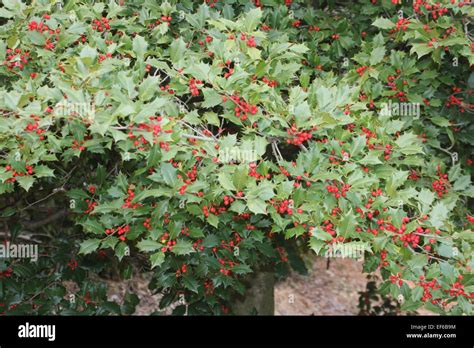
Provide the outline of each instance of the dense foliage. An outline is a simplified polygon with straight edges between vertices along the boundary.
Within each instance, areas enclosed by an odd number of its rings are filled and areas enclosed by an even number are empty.
[[[472,153],[474,127],[471,123],[474,54],[468,17],[474,13],[469,0],[435,1],[346,1],[258,0],[154,1],[150,0],[92,1],[4,0],[0,12],[0,213],[5,239],[13,243],[39,243],[39,260],[0,260],[0,311],[9,314],[132,314],[138,298],[130,293],[122,306],[106,300],[106,288],[98,278],[114,272],[126,280],[135,271],[154,270],[149,288],[163,293],[162,308],[178,301],[176,314],[231,314],[235,294],[243,294],[254,272],[285,269],[288,262],[298,264],[297,253],[309,249],[322,256],[336,245],[364,249],[364,271],[379,271],[384,280],[378,292],[400,302],[402,311],[414,311],[421,307],[442,314],[472,314],[474,294]],[[75,283],[75,301],[71,301],[70,283]]]

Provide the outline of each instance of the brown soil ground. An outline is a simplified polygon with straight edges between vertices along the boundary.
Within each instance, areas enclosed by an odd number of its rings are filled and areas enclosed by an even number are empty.
[[[332,259],[328,270],[327,267],[327,260],[323,258],[316,258],[307,276],[294,273],[283,281],[277,283],[275,290],[275,315],[357,315],[358,292],[365,289],[366,278],[362,271],[362,262],[350,259]],[[159,312],[158,303],[161,295],[153,295],[147,287],[148,281],[141,276],[137,276],[126,282],[109,281],[109,299],[120,301],[127,290],[134,292],[139,296],[141,301],[137,308],[136,315],[148,315],[154,312]],[[162,313],[169,314],[169,310]]]
[[[303,276],[298,274],[293,274],[282,282],[278,283],[275,290],[275,314],[280,315],[357,315],[358,311],[357,305],[359,296],[358,292],[364,290],[366,285],[366,277],[362,272],[362,262],[351,259],[331,259],[328,269],[326,258],[317,258],[314,263],[307,276]]]

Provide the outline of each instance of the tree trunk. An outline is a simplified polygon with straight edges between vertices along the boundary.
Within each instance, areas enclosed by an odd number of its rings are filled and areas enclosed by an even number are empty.
[[[274,272],[270,271],[262,271],[252,274],[251,278],[248,279],[249,286],[244,296],[237,298],[232,308],[235,315],[274,315],[274,289],[275,279]]]

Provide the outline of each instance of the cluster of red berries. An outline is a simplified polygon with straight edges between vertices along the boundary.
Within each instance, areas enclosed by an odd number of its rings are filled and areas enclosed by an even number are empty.
[[[339,186],[337,185],[340,185],[336,182],[332,185],[327,185],[326,188],[328,192],[328,193],[332,193],[336,199],[339,199],[341,197],[345,197],[351,185],[349,184],[343,184]]]
[[[7,311],[6,309],[5,311],[6,305],[4,303],[0,303],[0,315],[6,315]],[[13,304],[8,307],[9,310],[13,309],[17,307],[17,304]],[[33,304],[32,307],[35,308],[35,304]]]
[[[410,23],[411,22],[407,19],[405,18],[401,18],[396,22],[396,26],[395,28],[390,30],[390,31],[388,32],[393,33],[400,31],[400,30],[405,31],[409,28],[407,27]]]
[[[286,139],[288,144],[292,144],[298,146],[311,139],[313,136],[312,132],[317,129],[314,126],[312,129],[308,130],[298,131],[298,130],[295,124],[294,124],[289,128],[287,130],[287,134],[294,137],[290,139]]]
[[[232,68],[231,67],[232,62],[229,60],[228,59],[225,63],[225,66],[227,70],[228,71],[224,73],[224,78],[228,78],[234,73],[234,69]]]
[[[396,71],[397,75],[389,75],[387,78],[387,86],[391,88],[392,91],[396,92],[396,93],[388,97],[391,98],[398,98],[400,102],[404,102],[407,100],[406,97],[406,93],[403,91],[399,91],[395,81],[400,78],[401,78],[401,71],[402,70],[398,69]],[[408,81],[403,79],[402,84],[404,86],[408,85]]]
[[[92,22],[92,30],[99,31],[97,32],[102,32],[106,31],[110,29],[109,19],[103,17],[100,19],[94,19]]]
[[[0,279],[5,278],[10,278],[13,272],[13,269],[10,267],[8,267],[5,271],[1,271],[0,274]]]
[[[466,214],[466,217],[468,221],[472,224],[474,224],[474,216],[470,216],[469,214]]]
[[[223,199],[224,199],[224,205],[227,206],[231,204],[231,203],[235,201],[235,199],[233,197],[225,195]]]
[[[461,88],[456,87],[452,87],[452,90],[453,94],[451,94],[446,102],[446,106],[449,108],[454,105],[458,106],[460,112],[463,113],[465,112],[465,108],[474,108],[474,104],[469,104],[465,103],[463,99],[459,97],[457,97],[454,95],[462,92]],[[468,94],[471,95],[473,91],[468,91]]]
[[[84,145],[85,141],[81,141],[80,144],[78,140],[74,140],[72,146],[70,147],[74,150],[84,151],[87,148]]]
[[[380,254],[381,258],[381,261],[380,266],[383,267],[388,266],[388,261],[386,261],[387,254],[388,254],[386,250],[382,250]]]
[[[422,143],[426,143],[427,141],[426,137],[426,133],[422,133],[421,135],[417,135],[417,138],[420,138],[422,142]]]
[[[291,25],[293,26],[291,27],[299,27],[301,24],[301,20],[294,20]]]
[[[170,25],[173,18],[171,17],[173,16],[167,15],[169,16],[162,15],[161,17],[161,21],[168,24],[169,25]]]
[[[440,17],[447,14],[448,12],[448,8],[444,7],[443,8],[439,2],[438,2],[431,4],[424,0],[417,0],[413,2],[413,8],[416,13],[420,14],[424,14],[423,8],[427,11],[429,16],[430,15],[435,20]],[[460,7],[464,6],[464,2],[462,1],[457,5]],[[451,3],[454,4],[456,0],[451,0]],[[467,0],[466,4],[469,4],[471,0]]]
[[[453,26],[450,27],[445,30],[445,34],[442,35],[442,39],[447,39],[449,35],[456,32],[458,30]]]
[[[224,207],[218,207],[216,208],[215,206],[211,205],[210,208],[207,206],[203,206],[202,209],[203,213],[205,217],[208,217],[210,213],[215,214],[213,215],[217,216],[221,213],[226,211],[228,209]]]
[[[5,168],[6,171],[12,171],[12,176],[14,177],[7,180],[6,179],[7,184],[9,182],[14,182],[16,181],[16,177],[20,177],[32,175],[34,174],[34,171],[33,166],[27,165],[25,165],[25,170],[23,171],[17,171],[14,169],[9,165],[8,164]]]
[[[187,272],[187,266],[186,264],[182,264],[181,268],[176,271],[176,277],[178,277]]]
[[[205,39],[206,44],[207,43],[211,43],[213,40],[212,36],[207,35]],[[202,41],[202,40],[197,43],[202,46],[205,44],[204,41]]]
[[[334,237],[336,234],[336,232],[334,228],[335,227],[333,223],[329,220],[324,220],[321,226],[322,230],[323,230],[328,233],[332,236]]]
[[[358,76],[362,77],[364,73],[367,68],[367,66],[360,66],[362,67],[358,67],[356,70],[356,72],[360,75]]]
[[[190,184],[196,180],[197,178],[197,166],[195,165],[190,169],[192,170],[188,170],[185,175],[188,178],[183,181],[187,184]],[[178,174],[178,178],[182,178],[181,174]]]
[[[135,147],[138,147],[138,150],[142,151],[146,149],[144,147],[148,142],[144,136],[139,136],[141,137],[135,139],[133,143]]]
[[[210,5],[208,6],[211,8],[213,8],[214,7],[218,0],[205,0],[205,3]],[[255,0],[255,5],[258,6],[260,5],[256,3],[260,1],[259,0]]]
[[[82,213],[85,215],[92,213],[95,207],[98,206],[98,203],[90,200],[89,199],[85,199],[85,201],[87,204],[87,209]]]
[[[390,158],[390,156],[392,152],[392,146],[390,144],[386,144],[385,146],[384,153],[384,158],[385,160],[389,160]]]
[[[270,174],[267,174],[267,176],[263,175],[259,174],[257,171],[257,164],[253,162],[251,163],[249,163],[249,171],[248,175],[257,179],[264,179],[267,177],[269,178],[270,176]]]
[[[112,58],[112,54],[109,52],[108,54],[107,52],[104,56],[104,54],[100,54],[98,58],[98,62],[100,63],[108,58]]]
[[[200,244],[204,241],[201,239],[196,240],[193,244],[193,249],[198,249],[196,250],[203,251],[204,249],[205,248],[201,245]]]
[[[262,81],[270,87],[276,87],[277,85],[277,81],[275,80],[271,80],[264,76],[262,79]]]
[[[448,175],[444,173],[442,173],[439,164],[438,166],[437,172],[439,179],[438,179],[432,182],[432,187],[436,192],[438,196],[438,197],[442,197],[443,195],[448,193],[448,190],[447,185],[449,185]]]
[[[55,48],[55,43],[54,45],[53,41],[59,41],[59,34],[61,33],[61,29],[60,28],[54,29],[49,28],[49,26],[42,21],[39,23],[33,20],[29,22],[28,26],[28,30],[31,31],[36,31],[42,34],[46,33],[50,35],[45,41],[45,49],[52,50]],[[46,20],[50,19],[50,15],[46,14],[44,14],[42,18]],[[54,34],[56,36],[53,38]]]
[[[138,124],[138,128],[144,130],[148,132],[152,132],[154,136],[156,136],[161,133],[162,129],[160,125],[161,121],[163,120],[163,116],[150,116],[149,119],[151,122],[150,124],[144,123],[142,123]]]
[[[283,200],[281,201],[271,200],[271,202],[276,211],[281,215],[286,214],[291,215],[293,214],[293,210],[292,208],[293,204],[293,200],[291,199],[289,200]]]
[[[187,184],[183,184],[179,189],[179,193],[180,195],[184,195],[186,190],[188,186]]]
[[[221,265],[222,266],[219,271],[222,274],[226,276],[227,276],[231,275],[232,269],[236,264],[236,263],[231,260],[227,260],[227,261],[221,258],[219,258],[218,261]],[[226,269],[226,264],[228,265]]]
[[[444,290],[449,293],[450,296],[463,296],[467,298],[471,297],[469,296],[465,293],[464,286],[464,285],[459,282],[459,280],[462,280],[464,276],[460,275],[458,277],[458,281],[455,282],[454,282],[449,290]]]
[[[255,37],[253,35],[251,36],[246,36],[246,34],[242,33],[241,32],[240,40],[244,41],[245,39],[246,41],[246,45],[249,47],[256,47],[257,45],[255,41]]]
[[[68,267],[73,271],[78,267],[78,263],[75,259],[71,259],[67,264]]]
[[[248,112],[249,114],[255,115],[258,111],[258,110],[257,106],[246,103],[244,99],[239,97],[240,96],[231,96],[230,98],[234,103],[236,105],[234,109],[235,115],[235,116],[240,118],[243,121],[247,119]],[[225,102],[229,99],[225,96],[221,99]]]
[[[127,239],[126,238],[125,234],[129,232],[130,231],[130,227],[129,225],[125,225],[123,226],[119,226],[115,228],[107,229],[105,231],[106,234],[108,235],[116,233],[119,235],[119,239],[123,241]]]
[[[361,129],[364,134],[365,134],[366,138],[366,145],[368,146],[369,150],[373,150],[375,147],[375,145],[370,143],[371,138],[376,139],[377,137],[376,133],[371,131],[370,129],[363,127]]]
[[[124,208],[128,208],[137,209],[137,208],[142,205],[137,203],[132,203],[133,199],[134,199],[135,195],[134,191],[130,188],[127,191],[128,195],[124,200],[125,203],[122,205],[122,209]]]
[[[166,245],[161,248],[161,251],[164,252],[168,251],[172,251],[173,247],[177,243],[176,240],[171,240],[168,232],[165,232],[162,237],[161,235],[160,241],[161,243]]]
[[[419,176],[416,170],[412,169],[410,172],[409,176],[407,177],[411,180],[415,181],[419,180]]]
[[[160,86],[160,90],[165,91],[166,91],[170,94],[172,95],[176,92],[172,89],[171,89],[169,84],[165,84],[167,85],[162,85]]]
[[[161,21],[159,20],[157,20],[153,23],[148,24],[149,29],[150,28],[153,28],[159,25],[163,22],[163,23],[167,23],[167,25],[171,25],[172,17],[173,16],[168,16],[162,15],[161,17]]]
[[[36,116],[33,114],[32,114],[29,116],[33,119],[33,123],[28,123],[24,130],[27,132],[34,132],[39,135],[40,135],[39,139],[42,140],[44,140],[44,135],[42,135],[44,132],[44,130],[40,128],[39,129],[39,125],[40,117]]]
[[[23,52],[20,48],[12,49],[8,48],[6,51],[7,55],[6,58],[3,63],[9,70],[13,70],[14,68],[18,68],[19,70],[23,70],[25,66],[28,62],[29,56],[29,51],[25,51]]]
[[[93,303],[90,292],[88,290],[84,296],[83,295],[83,299],[85,303],[85,304],[89,305],[89,304]]]
[[[213,294],[214,292],[214,286],[212,280],[208,279],[207,278],[204,282],[204,286],[206,294],[209,295]]]
[[[417,235],[413,233],[408,233],[399,237],[400,241],[402,241],[404,246],[407,247],[410,243],[412,247],[416,247],[419,244],[420,240],[420,236]]]
[[[437,290],[441,288],[441,285],[437,283],[437,279],[433,279],[430,281],[425,281],[424,282],[425,278],[422,274],[420,277],[420,282],[417,284],[423,288],[423,295],[421,299],[422,301],[426,301],[433,298],[432,294],[431,293],[432,290]],[[436,301],[432,300],[433,303],[436,303]]]
[[[196,86],[202,84],[202,82],[201,80],[197,80],[193,78],[192,77],[189,81],[189,89],[191,93],[192,96],[198,96],[200,93],[200,91],[198,87]]]
[[[314,26],[310,25],[308,29],[310,31],[308,32],[315,31],[319,31],[321,30],[319,26]]]
[[[147,218],[143,223],[143,226],[148,230],[152,229],[151,228],[151,218]]]
[[[288,256],[286,250],[283,248],[278,246],[274,249],[276,249],[279,255],[281,262],[288,262]]]
[[[398,275],[391,275],[389,278],[392,284],[397,284],[397,282],[399,286],[402,286],[403,284],[403,280],[401,278],[401,274],[400,272],[396,274]]]

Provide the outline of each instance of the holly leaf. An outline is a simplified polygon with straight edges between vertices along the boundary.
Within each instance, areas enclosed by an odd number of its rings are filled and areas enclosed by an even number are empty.
[[[194,252],[195,251],[190,241],[178,240],[176,244],[173,247],[172,252],[177,255],[188,255]]]
[[[153,270],[153,268],[161,266],[165,259],[165,254],[162,252],[159,252],[155,253],[150,256],[151,267]]]
[[[83,241],[80,245],[80,249],[79,254],[87,255],[97,250],[98,249],[101,242],[101,239],[95,238],[91,238],[93,239],[88,239]]]
[[[436,228],[441,228],[443,225],[447,217],[449,212],[447,208],[443,202],[437,202],[433,207],[432,211],[431,211],[429,220],[432,225]]]
[[[144,37],[138,35],[134,37],[132,45],[133,45],[133,51],[138,59],[139,59],[143,60],[147,51],[148,45],[148,44]]]
[[[381,62],[385,55],[385,47],[381,46],[383,47],[377,47],[372,50],[370,58],[370,65],[375,65]]]
[[[204,102],[202,103],[202,107],[209,108],[213,107],[222,103],[222,97],[213,89],[209,88],[205,88],[201,91],[203,91],[204,97]]]
[[[253,198],[249,197],[247,201],[247,205],[250,210],[251,211],[256,214],[267,214],[265,201],[259,198]]]
[[[394,24],[391,20],[384,18],[380,17],[382,18],[378,18],[371,24],[381,29],[391,29],[395,27],[395,22]]]
[[[24,190],[29,191],[29,190],[33,185],[35,180],[33,176],[23,176],[15,178],[18,183]]]
[[[229,174],[225,172],[221,172],[220,174],[219,172],[218,178],[219,182],[224,189],[227,190],[232,191],[236,191],[236,187],[235,187]]]
[[[137,244],[138,249],[142,251],[147,252],[154,251],[163,247],[164,246],[160,243],[149,239],[146,239],[139,241]]]

